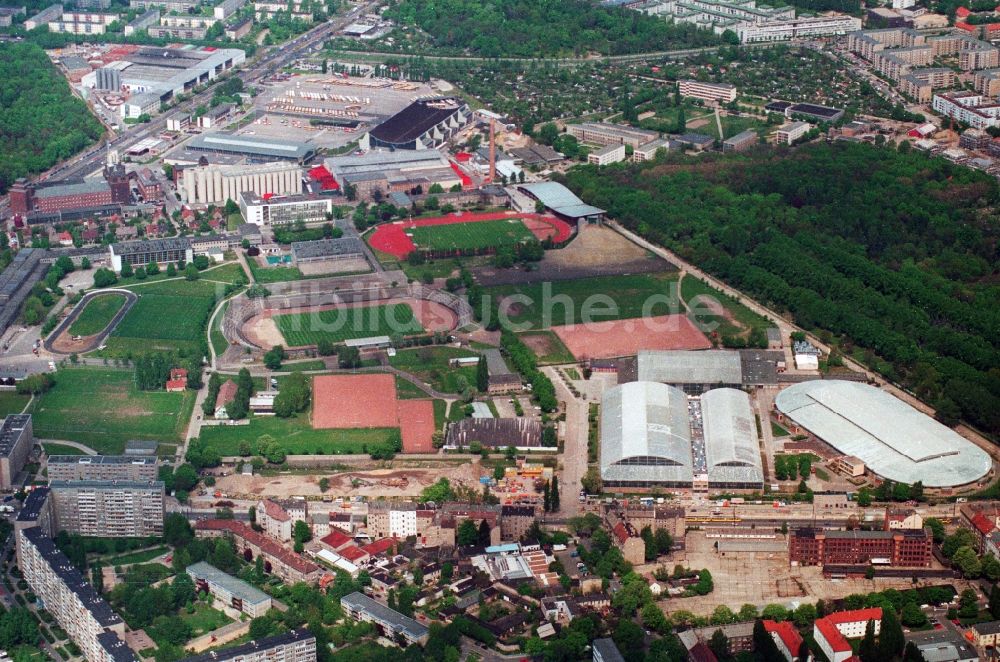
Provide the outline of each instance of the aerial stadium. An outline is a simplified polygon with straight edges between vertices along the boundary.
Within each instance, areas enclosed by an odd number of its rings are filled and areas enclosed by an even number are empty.
[[[601,477],[606,486],[638,489],[663,488],[706,490],[710,488],[741,489],[762,489],[763,474],[753,415],[747,393],[736,389],[723,388],[711,390],[701,397],[689,397],[681,389],[661,383],[640,381],[623,384],[605,392],[602,403],[601,430]]]
[[[950,429],[882,390],[866,384],[837,380],[818,380],[796,384],[783,390],[775,400],[776,408],[794,422],[843,454],[861,459],[872,473],[890,480],[910,484],[920,481],[925,487],[948,488],[970,484],[991,473],[992,461],[988,454]]]

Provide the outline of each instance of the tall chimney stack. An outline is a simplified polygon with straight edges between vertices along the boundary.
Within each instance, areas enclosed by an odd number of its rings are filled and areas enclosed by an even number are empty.
[[[491,183],[494,183],[496,179],[495,130],[495,118],[491,118],[490,123],[489,171],[489,178]]]

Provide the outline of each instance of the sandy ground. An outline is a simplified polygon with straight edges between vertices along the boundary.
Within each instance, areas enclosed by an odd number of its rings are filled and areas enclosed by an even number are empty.
[[[556,326],[551,329],[578,360],[593,358],[611,358],[634,355],[640,350],[694,350],[711,348],[711,343],[685,315],[669,315],[654,317],[597,322],[565,326]]]
[[[333,496],[356,496],[390,498],[418,497],[424,488],[445,476],[453,485],[459,484],[474,488],[478,486],[479,471],[471,462],[460,465],[429,469],[383,469],[329,473],[318,470],[315,474],[306,475],[294,474],[267,477],[234,475],[219,478],[215,487],[233,498],[255,498],[265,495],[274,498],[288,498],[294,496],[322,495],[318,485],[319,480],[325,476],[329,481],[329,488],[326,494]]]
[[[518,335],[522,342],[529,347],[536,356],[544,356],[550,354],[558,348],[554,341],[553,336],[547,333],[527,333]]]
[[[629,241],[617,232],[603,226],[593,225],[585,225],[576,238],[564,248],[547,252],[543,261],[550,262],[555,266],[576,267],[601,266],[609,264],[617,264],[640,260],[652,259],[649,253],[644,249]]]
[[[345,307],[351,308],[388,305],[398,303],[404,303],[408,305],[425,330],[432,332],[453,330],[457,322],[457,317],[452,310],[440,303],[420,299],[400,298],[391,298],[374,301],[357,302],[344,305],[330,304],[321,306],[266,310],[261,314],[250,319],[244,324],[243,333],[250,342],[262,347],[270,347],[281,344],[288,345],[271,316],[317,312]]]
[[[307,276],[320,275],[326,275],[349,274],[372,271],[371,267],[367,261],[363,257],[358,259],[320,261],[303,263],[296,265],[303,274]]]

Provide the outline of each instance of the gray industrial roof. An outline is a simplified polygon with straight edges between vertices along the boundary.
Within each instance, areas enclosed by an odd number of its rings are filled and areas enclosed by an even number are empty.
[[[643,381],[651,381],[672,384],[742,384],[742,373],[740,356],[737,351],[729,350],[690,351],[676,350],[643,350],[638,353],[638,380]]]
[[[324,239],[308,241],[292,242],[292,250],[296,259],[302,259],[329,256],[341,256],[355,254],[363,254],[363,247],[360,240],[355,237],[345,237],[337,239]]]
[[[540,201],[548,208],[557,213],[568,217],[577,218],[604,214],[605,210],[586,204],[567,188],[561,184],[554,182],[538,182],[534,183],[519,184],[519,188],[527,192]]]
[[[704,437],[709,480],[710,484],[763,483],[763,472],[759,444],[757,439],[755,422],[749,397],[745,391],[729,388],[708,390],[700,399],[704,423]]]
[[[686,395],[677,388],[654,382],[629,382],[605,392],[602,401],[601,432],[601,477],[608,481],[690,483],[693,479],[690,429]]]
[[[397,631],[407,633],[412,639],[418,639],[428,634],[428,628],[415,620],[404,615],[390,608],[359,592],[355,592],[341,598],[341,603],[350,609],[366,613],[379,621],[390,625]]]
[[[624,658],[611,638],[602,638],[593,640],[593,648],[595,652],[600,658],[601,662],[625,662]]]
[[[106,181],[102,179],[93,181],[85,181],[41,187],[36,189],[34,194],[36,198],[44,198],[97,193],[110,190],[110,187]]]
[[[203,561],[187,567],[187,572],[192,578],[205,580],[211,584],[219,585],[233,596],[238,597],[243,601],[252,604],[259,604],[269,601],[270,597],[262,591],[244,581],[230,575]]]
[[[187,147],[191,149],[247,154],[277,158],[297,160],[302,161],[314,151],[313,147],[301,142],[283,140],[268,138],[257,138],[221,133],[210,133],[198,135],[188,143]]]
[[[818,380],[795,384],[780,392],[775,401],[777,408],[794,421],[831,445],[841,453],[858,457],[876,474],[895,481],[911,484],[918,481],[929,487],[947,487],[967,484],[977,480],[989,472],[992,463],[989,455],[953,431],[886,392],[866,384],[837,380]]]

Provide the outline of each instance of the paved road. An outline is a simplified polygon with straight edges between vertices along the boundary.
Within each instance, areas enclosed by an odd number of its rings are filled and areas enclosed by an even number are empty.
[[[564,446],[562,457],[562,471],[560,475],[560,514],[568,517],[576,515],[580,509],[578,495],[581,489],[581,481],[588,468],[587,444],[589,427],[588,420],[589,407],[587,402],[577,399],[569,390],[554,368],[548,367],[542,369],[555,385],[557,399],[565,403],[566,411]]]

